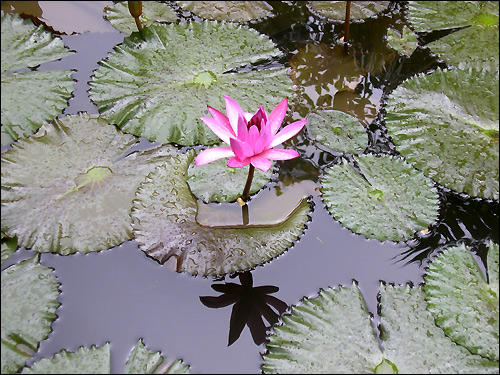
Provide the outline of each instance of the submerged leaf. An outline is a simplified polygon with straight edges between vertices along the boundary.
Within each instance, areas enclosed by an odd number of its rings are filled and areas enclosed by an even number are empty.
[[[137,32],[124,39],[106,59],[101,61],[90,84],[89,97],[97,105],[101,115],[111,123],[119,126],[124,131],[162,143],[176,143],[181,145],[212,144],[220,141],[199,118],[208,114],[207,105],[216,108],[224,108],[224,94],[239,102],[245,103],[247,108],[257,108],[260,104],[267,108],[274,108],[282,98],[292,96],[292,84],[285,68],[279,68],[242,71],[237,70],[250,63],[256,63],[279,56],[280,52],[269,38],[252,29],[234,24],[212,21],[164,25],[153,25],[143,29],[142,38]]]
[[[428,310],[434,314],[436,322],[452,340],[465,347],[473,353],[498,361],[499,357],[499,297],[497,293],[498,289],[498,268],[487,267],[494,283],[496,278],[496,286],[490,286],[484,278],[481,271],[470,250],[463,245],[455,247],[448,248],[429,264],[425,278],[425,288]],[[494,259],[498,259],[498,245],[491,242],[488,256]]]
[[[499,83],[497,73],[457,70],[444,71],[439,69],[428,75],[420,74],[404,82],[391,93],[387,101],[385,122],[388,132],[402,156],[427,176],[448,188],[474,196],[499,200]]]
[[[135,191],[147,174],[170,157],[175,150],[172,146],[165,146],[148,151],[125,154],[138,140],[122,133],[97,116],[82,113],[78,115],[67,116],[45,126],[34,136],[14,143],[12,148],[3,153],[1,159],[2,191],[2,230],[9,236],[17,236],[19,246],[41,252],[56,252],[63,255],[72,253],[97,251],[115,246],[132,238],[131,220],[129,215]]]
[[[127,1],[123,1],[104,8],[104,18],[110,22],[114,28],[123,33],[131,35],[130,34],[137,31],[137,26],[134,19],[131,15],[128,8]],[[167,4],[154,1],[142,1],[142,13],[139,18],[143,27],[148,26],[155,22],[175,22],[178,18],[174,10]]]
[[[56,300],[59,294],[59,285],[51,269],[40,264],[38,254],[32,258],[10,266],[1,272],[1,374],[16,373],[33,354],[37,351],[39,342],[47,337],[51,330],[51,325],[56,317],[55,311],[60,304]]]
[[[384,155],[377,157],[373,155],[362,155],[354,159],[360,169],[360,173],[344,159],[341,164],[335,165],[326,172],[321,181],[322,187],[323,199],[330,213],[346,227],[356,233],[362,234],[368,238],[376,238],[380,240],[404,241],[412,238],[417,231],[426,228],[436,220],[438,215],[438,196],[431,180],[427,178],[420,172],[401,159]]]
[[[266,18],[272,15],[272,7],[265,1],[177,1],[177,3],[182,9],[190,11],[200,17],[212,20],[234,22],[245,22],[253,20],[258,20]]]
[[[2,126],[1,135],[1,144],[5,145],[21,137],[26,137],[36,132],[39,127],[55,118],[65,108],[73,90],[73,81],[71,77],[71,71],[40,71],[14,72],[21,69],[33,68],[43,63],[56,60],[71,54],[60,38],[53,38],[52,34],[45,30],[43,26],[37,27],[29,20],[24,20],[17,14],[11,15],[6,13],[1,16],[1,119]]]
[[[178,272],[187,272],[194,275],[214,276],[248,270],[275,258],[289,248],[302,233],[308,220],[309,204],[304,199],[291,217],[276,226],[251,228],[213,228],[199,225],[196,220],[197,202],[191,193],[187,181],[187,171],[195,156],[194,150],[185,154],[179,154],[157,168],[138,189],[132,213],[134,235],[141,249],[149,256],[163,264],[170,260],[174,269]]]

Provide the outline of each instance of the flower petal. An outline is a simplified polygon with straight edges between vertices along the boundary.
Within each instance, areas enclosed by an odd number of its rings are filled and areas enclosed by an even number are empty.
[[[230,126],[228,120],[227,125],[225,123],[221,123],[217,118],[203,117],[199,117],[209,128],[213,133],[223,141],[229,144],[229,138],[237,138],[234,132]]]
[[[254,167],[263,171],[266,172],[269,170],[273,163],[269,160],[261,153],[250,158],[251,164],[255,166]]]
[[[267,121],[267,125],[270,129],[273,135],[276,134],[282,123],[284,119],[286,114],[288,101],[286,97],[272,110],[272,111],[269,116]]]
[[[242,160],[246,158],[254,155],[253,148],[248,143],[244,142],[243,142],[238,139],[231,138],[230,141],[231,148],[234,153],[234,156],[239,159]]]
[[[303,128],[307,121],[306,119],[298,121],[288,125],[285,127],[275,136],[270,145],[270,149],[278,145],[291,138],[301,131],[302,127]]]
[[[235,100],[228,96],[224,96],[225,100],[226,110],[227,116],[232,127],[235,133],[237,133],[238,127],[238,119],[240,115],[245,118],[245,114],[239,105]]]
[[[260,155],[260,156],[273,160],[287,160],[295,158],[299,156],[299,154],[296,150],[288,149],[270,149],[263,151]]]
[[[203,165],[222,158],[229,157],[234,157],[234,153],[231,148],[225,147],[215,147],[213,148],[207,149],[198,154],[195,160],[195,165],[198,166]]]
[[[264,126],[260,132],[260,135],[253,145],[253,147],[255,154],[259,154],[260,153],[264,150],[270,147],[270,144],[273,139],[273,134],[270,133],[270,129],[268,127]]]
[[[238,118],[237,139],[241,141],[246,142],[248,137],[248,130],[247,123],[243,116],[239,115]]]
[[[249,143],[253,148],[255,153],[255,146],[254,148],[255,143],[259,137],[259,131],[257,126],[256,125],[252,125],[249,130],[249,134],[248,136],[247,143]]]
[[[229,160],[227,165],[230,167],[237,168],[245,166],[249,164],[250,164],[250,158],[245,158],[241,160],[235,157],[234,157],[230,159]]]

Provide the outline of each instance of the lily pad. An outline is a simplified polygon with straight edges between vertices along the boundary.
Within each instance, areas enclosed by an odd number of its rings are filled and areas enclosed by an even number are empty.
[[[51,325],[56,317],[55,311],[61,303],[56,300],[60,292],[58,288],[60,284],[57,281],[50,268],[43,266],[39,263],[39,254],[29,259],[13,265],[1,271],[1,374],[16,373],[37,350],[39,342],[46,338],[51,330]]]
[[[359,121],[352,116],[341,111],[334,110],[312,111],[308,116],[308,128],[311,138],[332,150],[344,153],[350,153],[355,154],[363,152],[368,145],[368,137],[365,129]]]
[[[21,137],[26,137],[36,132],[39,127],[55,118],[67,105],[73,91],[73,81],[71,77],[72,71],[33,71],[15,72],[22,69],[34,68],[43,63],[60,59],[71,54],[59,37],[54,38],[50,32],[46,31],[43,26],[37,27],[29,20],[23,20],[19,15],[4,13],[1,18],[1,124],[1,144],[5,145]]]
[[[189,374],[189,366],[182,363],[182,360],[178,359],[174,361],[169,361],[158,352],[152,352],[146,348],[141,339],[140,339],[133,349],[127,361],[124,373],[127,374],[154,374]]]
[[[200,166],[190,165],[188,169],[188,177],[187,181],[192,192],[196,197],[206,203],[215,202],[231,202],[236,200],[242,193],[247,180],[249,167],[233,168],[227,166],[227,159],[220,159],[210,163]],[[255,170],[250,190],[250,195],[258,191],[268,183],[272,175],[273,168],[271,168],[266,173],[258,169]]]
[[[249,270],[274,258],[286,251],[304,231],[310,208],[308,203],[305,199],[290,218],[274,226],[253,228],[215,228],[199,225],[196,220],[197,202],[191,193],[187,181],[187,171],[195,156],[195,152],[191,150],[184,154],[179,154],[160,166],[148,176],[138,189],[132,212],[134,236],[140,247],[146,254],[162,264],[170,260],[169,265],[178,272],[186,272],[193,275],[214,276]]]
[[[438,216],[439,200],[433,182],[402,159],[389,156],[362,155],[354,158],[359,170],[355,168],[344,158],[341,164],[335,165],[328,170],[321,179],[323,200],[332,216],[349,229],[366,237],[381,240],[403,241],[412,238],[416,232],[426,228],[436,220]]]
[[[408,161],[429,177],[448,188],[474,196],[499,200],[499,83],[497,74],[484,71],[480,72],[473,70],[444,70],[438,69],[429,75],[421,74],[403,82],[389,96],[387,101],[385,122],[388,133],[394,142],[397,150]]]
[[[499,357],[499,325],[498,262],[488,266],[488,272],[497,286],[490,286],[484,278],[482,273],[470,250],[464,244],[447,249],[430,263],[425,276],[425,289],[428,309],[436,317],[436,322],[453,341],[467,348],[473,353],[498,361]],[[490,259],[498,259],[499,253],[499,246],[491,242],[488,257]],[[458,279],[455,275],[461,275]]]
[[[153,25],[143,29],[142,38],[139,33],[133,33],[101,62],[90,84],[89,97],[97,105],[101,115],[111,123],[119,126],[124,131],[162,143],[176,143],[181,145],[212,144],[221,142],[199,118],[208,114],[207,105],[216,108],[224,108],[224,95],[228,95],[238,102],[244,102],[248,108],[257,108],[260,104],[267,108],[273,108],[285,97],[293,95],[292,83],[287,74],[287,68],[278,68],[243,71],[239,69],[248,64],[260,62],[277,57],[282,54],[268,37],[244,26],[216,21],[205,21],[165,25]]]
[[[212,20],[234,22],[247,22],[253,20],[260,20],[269,17],[273,14],[271,5],[270,5],[265,1],[177,1],[177,3],[183,10],[187,10],[203,18]]]
[[[274,326],[266,345],[266,351],[263,355],[264,362],[261,368],[264,373],[419,373],[498,373],[498,362],[485,359],[452,342],[434,322],[432,315],[425,308],[426,304],[422,287],[398,286],[389,286],[381,285],[378,309],[381,313],[381,335],[383,352],[380,348],[370,316],[358,287],[354,282],[351,287],[328,288],[320,291],[317,297],[303,299],[301,304],[292,306],[290,313],[285,313],[278,324]]]
[[[148,173],[168,159],[175,149],[171,146],[165,146],[148,151],[125,154],[138,140],[134,137],[120,133],[116,127],[108,124],[97,116],[82,113],[54,120],[50,125],[44,125],[36,135],[14,143],[12,148],[3,153],[1,159],[2,193],[2,229],[8,237],[17,236],[19,246],[41,252],[54,252],[64,255],[76,252],[90,252],[110,248],[132,238],[131,220],[129,215],[135,191]]]
[[[418,40],[416,35],[411,29],[404,25],[402,31],[397,30],[392,28],[388,29],[386,38],[389,46],[403,55],[410,57],[418,46]]]
[[[117,3],[112,6],[108,6],[104,8],[104,14],[103,18],[109,21],[114,28],[123,33],[129,35],[133,32],[138,31],[134,18],[130,14],[127,1]],[[176,22],[178,18],[176,13],[169,5],[154,1],[142,1],[142,13],[139,18],[143,27],[146,27],[155,22],[162,22],[167,23]]]
[[[350,7],[350,21],[362,20],[379,16],[381,12],[385,11],[388,7],[391,1],[352,1]],[[322,16],[337,20],[344,21],[346,12],[346,1],[309,1],[307,4],[310,10]]]
[[[10,238],[6,236],[5,236],[3,232],[1,232],[1,263],[2,263],[10,257],[18,248],[17,244],[17,240],[14,236],[14,238]]]
[[[416,32],[427,32],[435,30],[452,30],[456,28],[463,28],[426,45],[442,59],[458,68],[467,68],[472,67],[478,70],[484,68],[498,73],[499,61],[499,3],[495,1],[410,1],[408,5],[408,19]]]

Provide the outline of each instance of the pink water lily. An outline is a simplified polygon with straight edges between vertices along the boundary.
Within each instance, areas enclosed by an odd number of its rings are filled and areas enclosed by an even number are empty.
[[[268,171],[272,164],[272,160],[289,160],[299,156],[298,151],[287,149],[277,149],[273,148],[299,133],[305,124],[307,120],[300,120],[286,126],[278,132],[286,114],[288,101],[285,97],[268,115],[262,105],[254,114],[244,112],[236,101],[225,95],[225,100],[227,116],[208,105],[208,109],[212,116],[199,118],[222,140],[231,147],[216,147],[202,151],[195,160],[195,165],[200,166],[222,158],[229,157],[228,167],[242,167],[249,164],[263,171]]]

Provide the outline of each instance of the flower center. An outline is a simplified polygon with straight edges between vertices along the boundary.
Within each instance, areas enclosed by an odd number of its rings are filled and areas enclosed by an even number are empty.
[[[217,77],[216,76],[213,72],[209,71],[204,71],[199,73],[194,77],[193,82],[193,83],[201,85],[208,87],[213,83],[217,81]]]

